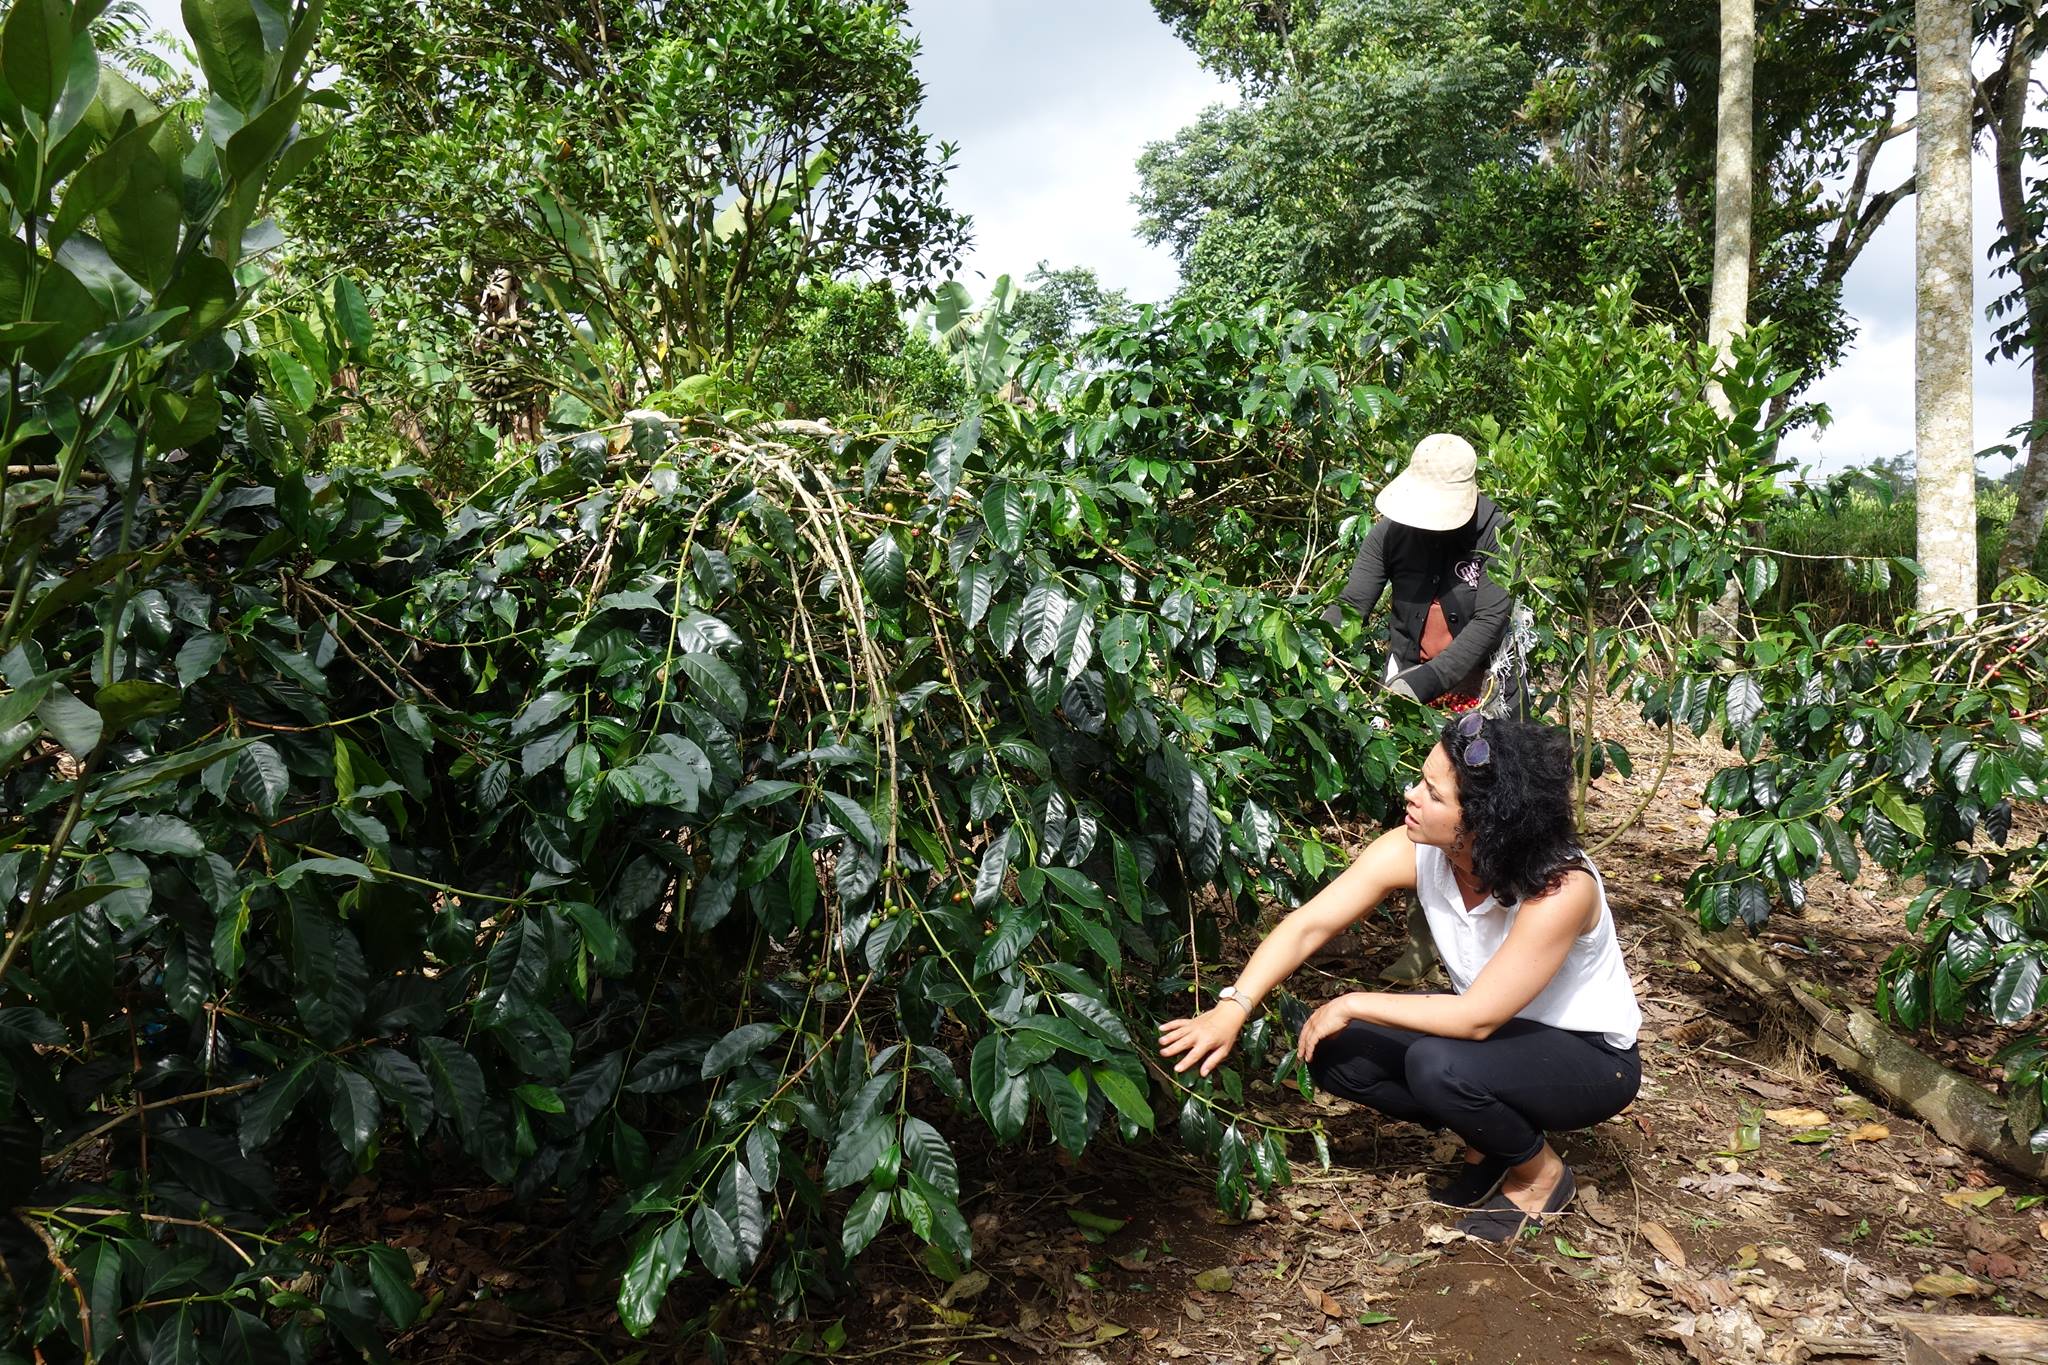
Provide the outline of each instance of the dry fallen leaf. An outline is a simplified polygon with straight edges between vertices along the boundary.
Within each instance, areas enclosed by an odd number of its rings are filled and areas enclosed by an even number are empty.
[[[1803,1259],[1782,1245],[1771,1245],[1763,1248],[1762,1253],[1765,1258],[1794,1271],[1802,1271],[1806,1268]]]
[[[1622,1217],[1607,1203],[1598,1187],[1592,1183],[1579,1186],[1577,1202],[1581,1210],[1594,1222],[1609,1229],[1618,1230],[1623,1227]]]
[[[2006,1194],[2005,1187],[1998,1185],[1985,1189],[1959,1189],[1941,1197],[1944,1204],[1959,1210],[1969,1208],[1981,1209]]]
[[[990,1286],[992,1279],[983,1271],[968,1271],[955,1280],[940,1297],[939,1304],[949,1307],[958,1302],[970,1302]]]
[[[2022,1245],[2021,1239],[1998,1227],[1986,1219],[1977,1217],[1965,1217],[1964,1231],[1967,1242],[1974,1249],[1988,1253],[1995,1252],[2017,1253]]]
[[[1439,1224],[1431,1224],[1424,1228],[1425,1239],[1431,1245],[1441,1245],[1466,1238],[1466,1234],[1456,1229]]]
[[[1643,1222],[1639,1228],[1640,1232],[1665,1259],[1677,1268],[1684,1268],[1688,1262],[1685,1253],[1667,1228],[1656,1222]]]
[[[1630,1316],[1649,1314],[1652,1299],[1643,1287],[1640,1277],[1623,1269],[1609,1277],[1607,1306],[1611,1311]]]
[[[1803,1130],[1825,1125],[1829,1120],[1826,1112],[1808,1107],[1775,1109],[1765,1111],[1765,1117],[1778,1126],[1793,1130]]]
[[[1972,1276],[1981,1276],[1994,1280],[2009,1280],[2019,1275],[2019,1265],[2013,1257],[2002,1252],[1987,1252],[1971,1251],[1966,1260],[1966,1269]]]
[[[1914,1293],[1924,1296],[1946,1299],[1962,1296],[1982,1295],[1987,1292],[1986,1287],[1971,1277],[1951,1271],[1922,1275],[1912,1286]]]
[[[1304,1296],[1311,1307],[1317,1309],[1327,1316],[1333,1318],[1343,1317],[1345,1311],[1336,1299],[1322,1289],[1303,1283],[1302,1288]]]
[[[1891,1136],[1889,1128],[1882,1123],[1865,1122],[1848,1134],[1848,1140],[1852,1142],[1870,1142],[1881,1141]]]
[[[2037,1224],[2037,1232],[2044,1240],[2048,1240],[2048,1221],[2042,1221]]]
[[[1231,1289],[1233,1282],[1232,1274],[1227,1268],[1216,1267],[1196,1273],[1193,1282],[1196,1288],[1213,1293],[1227,1292]]]

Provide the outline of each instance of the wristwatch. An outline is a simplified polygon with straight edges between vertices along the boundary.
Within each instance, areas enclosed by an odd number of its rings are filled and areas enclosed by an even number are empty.
[[[1237,986],[1234,984],[1220,989],[1217,997],[1219,1001],[1229,1001],[1239,1006],[1248,1016],[1252,1013],[1252,1009]]]

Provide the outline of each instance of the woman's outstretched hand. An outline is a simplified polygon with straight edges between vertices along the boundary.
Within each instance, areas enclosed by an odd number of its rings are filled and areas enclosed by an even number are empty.
[[[1171,1020],[1160,1026],[1160,1050],[1163,1057],[1181,1057],[1174,1069],[1177,1074],[1197,1066],[1205,1078],[1228,1057],[1248,1017],[1244,1010],[1229,1002],[1222,1002],[1198,1016]]]
[[[1301,1032],[1298,1045],[1298,1057],[1305,1064],[1312,1060],[1317,1045],[1324,1039],[1343,1030],[1355,1017],[1352,1012],[1353,994],[1334,997],[1319,1007],[1310,1015]]]

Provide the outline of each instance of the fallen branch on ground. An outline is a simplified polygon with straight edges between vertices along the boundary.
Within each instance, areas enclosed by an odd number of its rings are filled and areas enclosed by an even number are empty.
[[[1679,915],[1664,911],[1661,916],[1676,938],[1710,973],[1786,1022],[1815,1051],[1872,1086],[1894,1106],[1923,1120],[1943,1139],[2031,1179],[2048,1178],[2048,1155],[2030,1150],[2025,1133],[2014,1134],[2005,1104],[1992,1092],[1929,1057],[1866,1009],[1830,1003],[1734,929],[1712,936]]]

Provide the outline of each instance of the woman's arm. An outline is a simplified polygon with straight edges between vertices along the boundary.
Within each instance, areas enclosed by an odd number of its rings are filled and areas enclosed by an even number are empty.
[[[1265,937],[1236,979],[1242,1006],[1227,1000],[1192,1018],[1174,1019],[1160,1027],[1161,1055],[1181,1058],[1176,1073],[1198,1065],[1204,1077],[1225,1059],[1261,999],[1328,941],[1375,906],[1392,889],[1415,886],[1415,848],[1403,829],[1382,834],[1341,874],[1306,903],[1288,915]]]
[[[1316,1043],[1355,1020],[1447,1037],[1483,1040],[1527,1006],[1556,976],[1577,937],[1585,931],[1598,903],[1590,875],[1569,875],[1557,891],[1527,900],[1520,909],[1508,937],[1465,993],[1424,995],[1362,992],[1342,996],[1321,1006],[1305,1025],[1299,1046],[1303,1061],[1311,1059]]]

